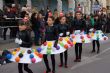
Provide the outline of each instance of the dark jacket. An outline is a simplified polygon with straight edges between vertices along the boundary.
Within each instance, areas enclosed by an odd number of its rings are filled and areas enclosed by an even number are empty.
[[[102,28],[102,23],[100,19],[96,20],[95,18],[95,22],[94,27],[96,30],[101,30]]]
[[[59,24],[58,26],[58,30],[59,34],[62,33],[63,33],[63,37],[66,37],[66,32],[69,32],[69,27],[70,29],[69,24]]]
[[[56,26],[55,25],[51,26],[46,25],[48,26],[46,26],[45,37],[45,41],[51,41],[55,40],[54,48],[55,47],[57,47],[58,39],[58,30]]]
[[[72,22],[71,27],[72,31],[75,30],[85,30],[86,32],[86,23],[84,19],[81,19],[79,20],[75,18]]]
[[[54,25],[52,26],[48,26],[47,24],[45,34],[45,40],[48,41],[58,40],[58,30]]]
[[[20,47],[24,47],[28,48],[32,47],[32,42],[31,38],[32,40],[31,35],[31,31],[29,30],[22,30],[24,31],[19,31],[17,35],[17,38],[22,40],[22,45],[21,43]]]

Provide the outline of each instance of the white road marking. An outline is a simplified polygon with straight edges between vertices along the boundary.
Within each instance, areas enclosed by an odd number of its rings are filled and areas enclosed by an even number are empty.
[[[98,60],[101,60],[101,58],[96,58],[99,56],[110,50],[110,48],[106,49],[98,54],[93,56],[89,58],[90,57],[86,57],[82,59],[82,62],[81,62],[76,65],[72,67],[71,66],[71,70],[75,69],[79,67],[87,64]]]

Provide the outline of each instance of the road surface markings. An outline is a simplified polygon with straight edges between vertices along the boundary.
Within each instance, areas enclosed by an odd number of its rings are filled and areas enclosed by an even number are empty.
[[[110,50],[110,48],[109,48],[107,49],[106,49],[98,54],[91,57],[83,57],[82,62],[81,62],[76,65],[72,67],[71,66],[71,70],[75,69],[82,66],[90,63],[98,60],[101,60],[101,58],[96,58],[99,56]]]

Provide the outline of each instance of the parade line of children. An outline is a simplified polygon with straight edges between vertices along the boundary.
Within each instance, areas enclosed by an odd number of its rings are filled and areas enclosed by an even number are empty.
[[[41,46],[36,49],[31,49],[32,45],[32,38],[30,34],[31,34],[30,24],[29,20],[25,18],[19,22],[19,31],[15,40],[15,44],[16,42],[19,46],[20,47],[15,49],[10,53],[9,53],[6,55],[7,59],[8,59],[13,62],[17,62],[18,64],[18,69],[19,73],[23,73],[22,67],[23,68],[24,66],[24,70],[28,72],[29,73],[34,73],[28,68],[28,64],[41,62],[43,57],[43,59],[46,67],[46,69],[45,73],[56,73],[55,65],[56,65],[55,61],[55,56],[56,54],[60,54],[60,62],[59,67],[63,67],[68,68],[68,50],[74,46],[75,46],[75,53],[76,57],[74,61],[75,62],[81,62],[82,48],[82,44],[91,43],[93,40],[93,48],[92,53],[95,52],[95,41],[97,44],[97,48],[98,46],[97,53],[101,52],[100,51],[100,43],[98,42],[106,40],[109,38],[101,31],[100,23],[101,24],[99,20],[98,15],[95,15],[95,20],[94,25],[90,28],[92,29],[87,30],[86,26],[86,22],[85,21],[82,17],[82,13],[80,12],[76,12],[75,15],[75,19],[70,23],[72,23],[71,27],[67,22],[67,18],[62,13],[61,15],[58,20],[59,20],[59,24],[56,24],[54,23],[56,19],[50,14],[48,15],[47,22],[47,26],[45,28],[45,37],[44,41],[43,41]],[[51,57],[52,65],[52,69],[50,68],[48,59],[46,58],[50,55]]]

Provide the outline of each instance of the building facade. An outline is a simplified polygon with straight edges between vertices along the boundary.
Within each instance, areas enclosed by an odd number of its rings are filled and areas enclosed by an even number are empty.
[[[55,10],[53,9],[58,9],[58,7],[60,11],[63,10],[64,10],[64,12],[70,11],[74,12],[77,7],[77,6],[79,3],[82,9],[82,12],[86,14],[94,13],[95,10],[99,10],[98,9],[100,5],[100,8],[107,8],[108,9],[107,12],[110,12],[110,0],[0,0],[0,9],[3,9],[3,5],[12,3],[19,4],[22,6],[23,5],[27,4],[27,3],[31,5],[32,6],[38,7],[36,8],[40,10],[41,9],[46,9],[47,7],[53,11]]]

